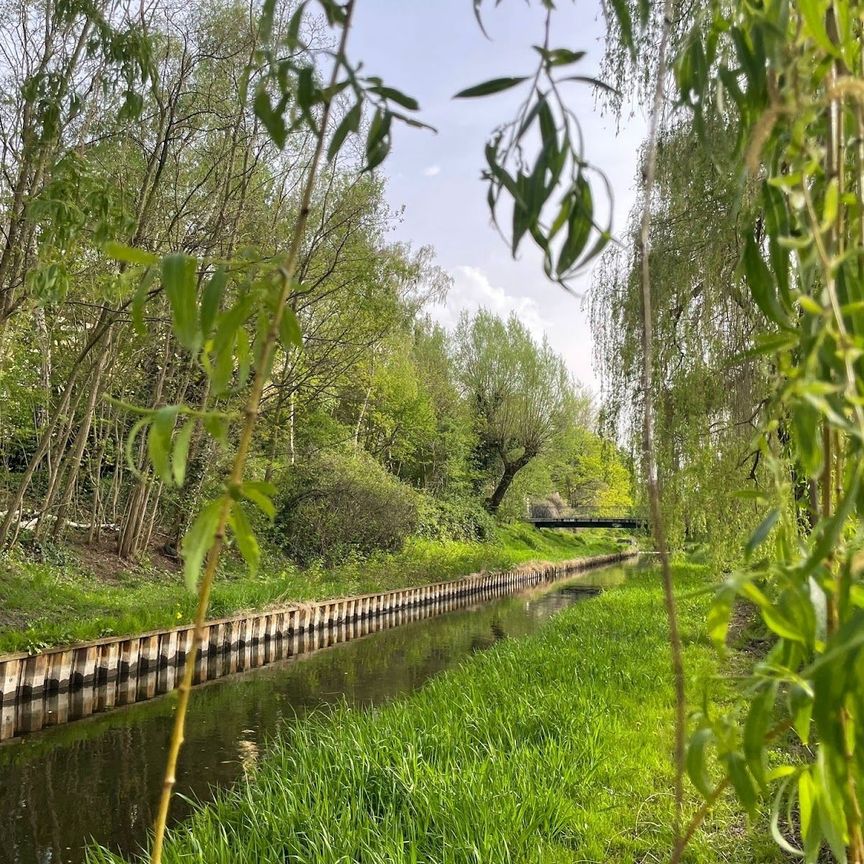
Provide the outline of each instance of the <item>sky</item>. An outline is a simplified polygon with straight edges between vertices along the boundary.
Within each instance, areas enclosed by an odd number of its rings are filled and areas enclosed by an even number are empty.
[[[596,392],[599,388],[592,364],[592,341],[585,304],[545,278],[539,253],[530,241],[524,242],[516,261],[490,221],[482,179],[483,147],[493,128],[511,117],[519,101],[519,90],[481,99],[453,100],[455,92],[490,78],[532,73],[537,57],[531,46],[542,40],[543,17],[539,2],[485,0],[484,23],[490,39],[479,30],[470,0],[364,0],[357,5],[348,54],[364,63],[364,71],[415,97],[421,105],[420,118],[438,129],[437,134],[401,126],[395,129],[393,150],[383,166],[390,206],[402,212],[392,239],[435,247],[438,263],[454,280],[445,304],[429,311],[447,327],[454,325],[461,311],[484,307],[504,317],[514,311],[538,339],[545,334],[579,381]],[[604,117],[589,86],[573,84],[567,92],[584,129],[586,157],[604,171],[611,182],[615,198],[613,230],[620,237],[633,202],[636,159],[646,126],[640,115],[621,123],[608,111]],[[588,52],[574,72],[597,76],[602,56],[603,21],[598,0],[561,0],[552,23],[552,45]],[[573,284],[581,295],[591,286],[590,271]]]

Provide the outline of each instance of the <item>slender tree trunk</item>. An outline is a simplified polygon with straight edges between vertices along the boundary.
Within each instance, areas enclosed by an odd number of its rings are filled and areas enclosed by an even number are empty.
[[[69,467],[66,480],[66,485],[53,529],[52,535],[55,540],[59,540],[63,535],[65,529],[67,513],[76,488],[81,462],[89,436],[96,407],[101,392],[103,375],[108,361],[111,339],[110,334],[103,343],[103,348],[98,358],[91,382],[91,390],[84,416],[69,458]]]

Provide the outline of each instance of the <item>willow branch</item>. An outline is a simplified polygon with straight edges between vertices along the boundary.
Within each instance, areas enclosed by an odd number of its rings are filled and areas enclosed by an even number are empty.
[[[240,486],[242,481],[265,386],[278,337],[280,324],[299,262],[301,247],[308,220],[312,195],[323,153],[326,132],[331,112],[331,100],[324,101],[319,132],[302,195],[299,210],[288,250],[279,272],[282,281],[280,295],[257,363],[249,396],[244,411],[244,420],[229,480],[230,487]],[[151,864],[161,864],[164,841],[171,798],[176,779],[176,766],[184,738],[185,722],[197,655],[201,644],[212,585],[224,545],[225,531],[233,504],[233,498],[227,494],[222,498],[214,541],[208,554],[204,573],[201,580],[191,648],[185,662],[183,678],[178,691],[178,700],[154,831]],[[348,0],[340,43],[330,80],[329,93],[335,87],[341,60],[344,56],[354,7],[354,0]]]
[[[675,694],[675,807],[673,830],[672,864],[679,863],[685,844],[681,831],[683,803],[683,785],[685,754],[686,710],[683,656],[668,548],[661,507],[654,428],[653,381],[653,314],[650,269],[650,240],[652,213],[652,198],[656,179],[659,129],[665,100],[665,80],[667,73],[667,55],[672,19],[672,1],[664,0],[654,91],[645,156],[643,199],[640,232],[642,327],[643,452],[653,536],[660,560],[668,626]]]

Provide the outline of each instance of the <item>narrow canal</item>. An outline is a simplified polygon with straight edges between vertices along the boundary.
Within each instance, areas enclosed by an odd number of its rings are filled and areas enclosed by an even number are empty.
[[[503,639],[532,635],[555,613],[625,579],[630,563],[581,573],[564,582],[416,621],[329,648],[198,687],[193,693],[172,816],[177,821],[189,812],[188,798],[207,800],[213,787],[234,782],[259,760],[264,742],[284,723],[295,722],[308,712],[341,702],[360,707],[380,704],[420,687],[428,678]],[[84,846],[90,841],[132,855],[145,843],[158,795],[174,700],[171,695],[63,726],[55,727],[0,745],[0,864],[78,864],[85,860]]]

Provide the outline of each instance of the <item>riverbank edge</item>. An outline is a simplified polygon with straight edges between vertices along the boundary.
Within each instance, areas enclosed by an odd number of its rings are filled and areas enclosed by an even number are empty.
[[[214,653],[261,647],[266,649],[273,641],[342,624],[495,589],[515,590],[544,582],[552,582],[578,572],[637,557],[638,551],[630,550],[557,562],[534,563],[500,571],[474,573],[451,580],[406,588],[288,605],[206,621],[201,648],[202,659]],[[129,636],[112,636],[33,654],[22,652],[0,655],[0,742],[20,732],[16,727],[16,706],[46,695],[121,684],[160,669],[181,667],[191,649],[194,627],[188,624]],[[100,711],[109,710],[118,704],[119,686],[108,686],[100,695]]]
[[[377,861],[604,861],[619,864],[662,857],[671,848],[674,770],[671,756],[674,702],[661,583],[656,568],[649,568],[616,589],[565,610],[529,638],[505,641],[432,679],[412,695],[367,712],[347,706],[288,727],[270,743],[253,771],[173,828],[166,849],[166,862],[254,864],[295,860],[312,864],[355,859],[360,852]],[[727,704],[744,698],[727,676],[730,669],[703,634],[715,577],[705,565],[678,563],[674,570],[689,688],[710,673],[719,677],[715,698]],[[749,824],[732,796],[723,796],[693,838],[686,859],[696,864],[746,860],[756,864],[780,864],[785,858],[761,824]],[[125,858],[93,847],[89,861],[101,864],[143,864],[147,854]],[[701,807],[701,797],[687,793],[687,815]]]

